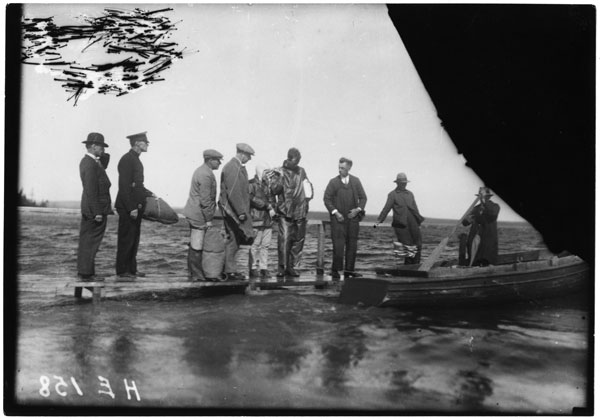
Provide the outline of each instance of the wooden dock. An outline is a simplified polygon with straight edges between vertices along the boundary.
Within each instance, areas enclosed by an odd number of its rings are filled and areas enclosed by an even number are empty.
[[[40,300],[51,301],[52,297],[75,298],[76,301],[86,301],[90,300],[96,305],[104,299],[117,300],[153,299],[157,298],[222,295],[227,294],[261,294],[257,291],[324,290],[339,290],[340,281],[332,281],[331,277],[314,275],[314,271],[304,273],[298,278],[273,278],[266,280],[243,280],[216,282],[200,281],[189,281],[188,276],[172,275],[149,274],[145,277],[125,280],[114,276],[106,277],[104,281],[84,282],[73,276],[65,276],[34,274],[19,275],[19,294],[21,298],[27,295],[35,294],[41,296]]]
[[[325,274],[325,240],[326,230],[330,224],[329,220],[314,220],[308,220],[309,225],[317,226],[317,256],[315,266],[298,270],[300,277],[271,278],[266,281],[249,278],[250,266],[243,272],[248,279],[241,281],[209,282],[190,282],[185,271],[175,275],[171,274],[149,273],[144,277],[125,280],[114,276],[105,277],[105,281],[87,282],[79,281],[72,269],[65,269],[64,274],[56,273],[50,275],[38,274],[18,274],[18,286],[20,299],[25,294],[28,300],[42,304],[51,303],[53,297],[75,297],[76,301],[92,301],[97,304],[103,299],[147,298],[153,295],[178,295],[183,297],[189,295],[209,295],[235,293],[245,293],[250,295],[264,292],[284,290],[329,290],[329,292],[339,291],[342,281],[333,281],[331,276]],[[79,215],[80,211],[76,209],[32,207],[20,207],[19,211]],[[241,246],[241,250],[249,252],[251,246]],[[241,260],[250,262],[250,258],[242,254]],[[277,265],[275,259],[272,264]]]

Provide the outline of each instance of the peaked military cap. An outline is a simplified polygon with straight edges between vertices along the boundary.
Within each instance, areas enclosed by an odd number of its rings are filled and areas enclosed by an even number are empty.
[[[132,145],[133,145],[138,141],[143,141],[149,144],[149,142],[146,135],[147,132],[141,132],[143,133],[133,134],[126,137],[127,138],[128,138],[131,144]]]
[[[92,144],[96,144],[100,145],[104,147],[110,147],[104,141],[104,137],[101,133],[91,132],[93,133],[89,133],[86,140],[81,142],[87,145]]]
[[[212,159],[223,159],[223,155],[219,152],[213,149],[208,149],[203,151],[203,156],[206,160],[207,158]]]
[[[246,153],[250,155],[254,155],[255,153],[252,147],[249,145],[245,143],[239,143],[235,145],[238,151]]]

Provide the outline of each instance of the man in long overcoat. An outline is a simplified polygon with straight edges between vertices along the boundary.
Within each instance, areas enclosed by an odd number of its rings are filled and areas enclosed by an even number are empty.
[[[500,209],[499,205],[491,201],[492,194],[489,188],[485,187],[480,187],[478,195],[481,202],[474,207],[470,214],[463,220],[462,225],[471,225],[467,241],[467,250],[471,266],[486,266],[496,264],[498,255],[498,243],[497,220]]]
[[[355,271],[355,264],[359,231],[359,223],[364,215],[367,197],[359,178],[349,174],[352,164],[352,160],[342,157],[339,162],[338,170],[340,174],[329,181],[324,194],[324,203],[330,215],[333,250],[332,279],[340,279],[339,270],[344,269],[344,278],[362,276]]]
[[[111,203],[110,188],[111,184],[100,158],[107,162],[108,154],[104,153],[104,149],[109,146],[104,142],[103,134],[92,132],[87,137],[86,141],[83,141],[87,150],[86,154],[82,159],[79,166],[79,170],[83,188],[81,200],[81,217],[77,262],[78,277],[84,281],[103,280],[103,278],[95,276],[95,258],[106,230],[107,220],[107,215],[113,214]]]
[[[194,171],[191,182],[189,196],[183,211],[190,226],[190,242],[188,252],[188,264],[189,276],[192,281],[201,281],[206,280],[202,267],[202,253],[204,241],[204,237],[207,229],[212,227],[212,223],[216,208],[217,183],[213,171],[219,169],[223,156],[221,153],[212,149],[208,149],[203,152],[204,163]]]
[[[390,192],[388,195],[386,203],[377,220],[377,224],[382,223],[385,219],[390,210],[393,210],[393,218],[392,225],[398,241],[410,249],[410,256],[405,257],[404,264],[416,264],[420,262],[422,243],[422,238],[420,228],[421,223],[425,220],[420,214],[413,193],[405,188],[409,181],[405,173],[399,173],[394,181],[397,185],[396,189]]]
[[[254,234],[250,212],[249,180],[245,164],[251,159],[254,154],[252,147],[244,143],[237,143],[236,148],[236,154],[223,168],[221,174],[221,185],[219,204],[223,214],[226,233],[225,256],[225,273],[228,280],[238,280],[245,279],[245,276],[237,271],[237,254],[240,244],[252,244]]]
[[[130,142],[131,148],[120,160],[118,164],[119,182],[119,188],[115,204],[119,216],[117,249],[116,272],[119,277],[128,278],[142,277],[146,275],[137,270],[137,262],[136,258],[140,239],[142,217],[146,203],[146,198],[156,196],[144,187],[144,168],[139,157],[141,153],[147,152],[149,143],[145,132],[137,134],[127,136]]]

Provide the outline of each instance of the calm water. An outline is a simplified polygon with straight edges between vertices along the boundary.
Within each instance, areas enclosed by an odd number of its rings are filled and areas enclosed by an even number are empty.
[[[390,308],[364,308],[337,304],[332,293],[278,291],[262,295],[142,301],[105,301],[96,308],[91,304],[58,303],[50,307],[39,307],[20,300],[17,360],[17,399],[25,404],[98,406],[292,409],[379,410],[405,412],[463,413],[468,412],[570,414],[573,407],[587,407],[588,309],[576,298],[475,310],[420,310],[406,311]],[[79,220],[77,216],[25,214],[20,224],[19,273],[74,274]],[[144,221],[139,257],[140,268],[149,273],[182,274],[186,269],[187,226],[181,222],[171,227]],[[362,269],[394,265],[391,255],[392,230],[365,228],[361,230],[359,264]],[[542,248],[544,243],[533,229],[519,225],[504,225],[500,230],[501,252]],[[112,217],[97,262],[98,273],[113,274],[116,239],[116,217]],[[423,230],[427,254],[453,226],[428,224]],[[310,228],[303,265],[306,271],[314,270],[316,255],[316,229]],[[456,243],[451,243],[445,255],[456,256]]]

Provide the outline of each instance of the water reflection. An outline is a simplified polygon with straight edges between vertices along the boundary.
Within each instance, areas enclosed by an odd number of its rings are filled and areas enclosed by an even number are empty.
[[[470,370],[468,371],[462,370],[458,372],[458,377],[460,385],[455,401],[456,404],[459,404],[468,409],[479,409],[483,407],[483,403],[485,399],[493,394],[493,389],[492,380],[486,376],[475,370]]]
[[[109,357],[114,372],[118,375],[125,376],[129,375],[130,366],[135,364],[135,363],[139,357],[135,341],[131,336],[134,329],[129,316],[119,316],[115,321],[116,336],[109,348],[110,357]]]
[[[365,333],[355,326],[339,328],[338,332],[332,336],[330,340],[322,345],[321,350],[323,355],[322,378],[323,386],[334,393],[346,393],[347,371],[352,367],[356,367],[358,363],[362,360],[367,351]]]
[[[236,337],[234,319],[230,318],[217,319],[211,318],[211,321],[202,321],[190,326],[183,341],[183,347],[185,351],[184,358],[191,370],[195,375],[216,378],[228,378],[231,374],[230,366],[234,352],[233,346],[240,341]]]

